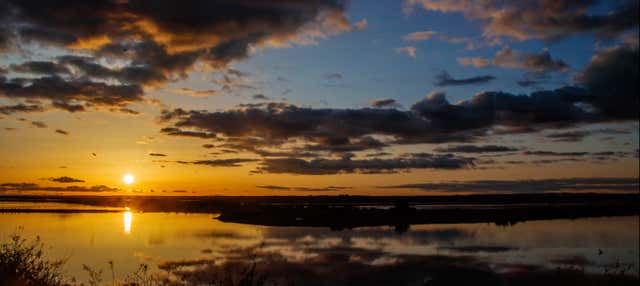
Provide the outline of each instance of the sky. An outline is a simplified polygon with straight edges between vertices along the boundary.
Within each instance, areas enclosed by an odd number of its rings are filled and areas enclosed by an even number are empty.
[[[476,193],[569,192],[637,192],[639,187],[638,1],[559,0],[493,1],[449,0],[363,1],[314,0],[310,1],[148,1],[144,0],[72,1],[0,0],[0,194],[255,195],[431,195]],[[133,182],[123,180],[126,174],[133,176]]]

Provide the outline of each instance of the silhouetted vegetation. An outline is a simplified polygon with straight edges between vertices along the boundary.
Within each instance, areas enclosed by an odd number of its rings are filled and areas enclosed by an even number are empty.
[[[33,241],[22,237],[18,232],[10,235],[8,241],[3,241],[0,245],[0,278],[1,282],[0,285],[21,286],[33,285],[38,286],[52,286],[63,285],[64,277],[61,271],[64,260],[51,260],[46,257],[44,250],[44,245],[37,236]]]

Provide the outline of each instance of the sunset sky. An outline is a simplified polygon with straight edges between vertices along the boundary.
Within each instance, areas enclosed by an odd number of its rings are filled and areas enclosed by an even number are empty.
[[[63,1],[0,0],[0,194],[41,194],[248,195],[415,195],[508,192],[607,191],[639,191],[638,9],[640,1],[553,0],[495,1],[446,0],[364,1],[311,0],[167,1],[122,0],[102,1],[67,0]],[[122,180],[127,173],[135,178],[130,185]]]

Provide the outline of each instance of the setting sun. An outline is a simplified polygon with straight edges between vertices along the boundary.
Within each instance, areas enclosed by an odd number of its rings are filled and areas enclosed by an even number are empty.
[[[129,185],[133,184],[135,180],[135,177],[131,174],[128,173],[123,176],[122,180],[124,184]]]

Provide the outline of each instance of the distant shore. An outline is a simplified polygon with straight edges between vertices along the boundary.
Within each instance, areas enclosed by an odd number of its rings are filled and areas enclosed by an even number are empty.
[[[640,215],[640,194],[579,194],[557,193],[552,194],[476,195],[452,196],[423,196],[419,197],[397,196],[279,196],[257,197],[224,196],[204,197],[165,197],[115,196],[111,197],[81,196],[0,196],[0,202],[22,202],[35,203],[42,202],[76,204],[91,206],[110,207],[112,209],[32,209],[24,208],[0,209],[0,212],[44,212],[67,213],[107,212],[123,211],[125,207],[137,212],[216,213],[220,221],[227,222],[274,226],[304,226],[327,227],[334,229],[341,229],[365,226],[393,226],[398,231],[406,230],[411,224],[468,223],[488,222],[503,225],[509,225],[528,220],[571,219],[588,217]],[[112,208],[121,206],[122,210]]]

